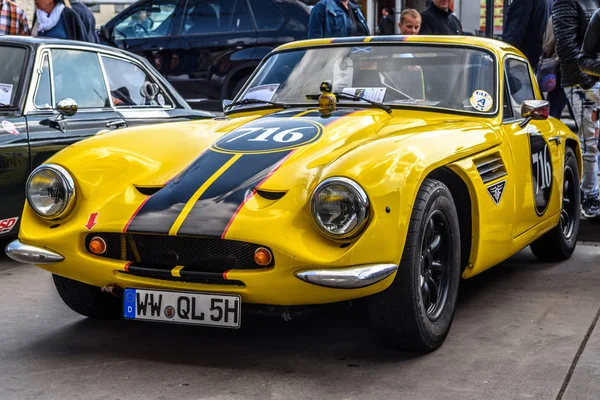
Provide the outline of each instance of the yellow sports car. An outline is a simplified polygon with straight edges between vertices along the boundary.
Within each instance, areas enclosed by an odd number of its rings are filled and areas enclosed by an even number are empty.
[[[241,323],[243,303],[285,311],[294,306],[328,303],[367,297],[372,325],[388,346],[429,352],[443,344],[452,323],[460,279],[474,276],[504,260],[528,245],[538,257],[546,261],[567,259],[574,251],[579,224],[581,153],[577,137],[561,122],[548,116],[548,103],[543,101],[529,64],[519,51],[502,42],[474,37],[397,36],[308,40],[283,45],[267,56],[233,101],[224,103],[225,117],[105,132],[66,148],[31,173],[27,183],[27,200],[18,239],[7,246],[7,254],[15,260],[36,264],[52,273],[59,294],[70,308],[89,317],[121,316],[125,318],[237,328]]]

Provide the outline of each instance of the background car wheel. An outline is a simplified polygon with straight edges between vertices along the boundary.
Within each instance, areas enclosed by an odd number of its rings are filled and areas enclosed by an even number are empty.
[[[558,225],[539,239],[532,243],[530,247],[535,256],[544,261],[559,261],[567,259],[572,255],[575,250],[580,221],[580,204],[581,198],[578,165],[573,150],[567,146],[565,154],[565,159],[563,189],[563,196],[560,220]]]
[[[369,313],[373,326],[385,345],[405,350],[432,351],[440,347],[448,334],[453,319],[460,277],[460,239],[458,218],[454,202],[448,187],[439,181],[427,178],[423,183],[416,198],[406,241],[398,271],[392,284],[388,289],[369,298]]]
[[[116,297],[107,293],[102,292],[100,288],[66,278],[57,275],[53,275],[55,286],[61,298],[66,305],[74,311],[82,315],[92,318],[100,318],[111,319],[120,317],[122,304],[120,300]]]

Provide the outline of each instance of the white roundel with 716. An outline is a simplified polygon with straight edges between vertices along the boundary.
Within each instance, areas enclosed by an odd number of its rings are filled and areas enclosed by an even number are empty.
[[[470,103],[472,107],[479,111],[486,112],[492,108],[493,104],[493,100],[491,96],[488,92],[481,90],[475,90],[472,94],[470,99]]]

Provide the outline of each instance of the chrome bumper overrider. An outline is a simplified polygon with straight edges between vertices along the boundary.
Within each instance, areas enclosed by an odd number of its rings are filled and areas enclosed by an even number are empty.
[[[394,264],[370,264],[337,269],[320,269],[300,271],[294,274],[299,278],[309,283],[325,287],[345,289],[352,289],[365,287],[380,281],[389,276],[398,269],[398,265]]]
[[[34,246],[21,243],[19,240],[15,240],[9,243],[5,249],[6,254],[13,260],[24,263],[43,264],[49,264],[59,262],[64,260],[64,256],[41,247]]]

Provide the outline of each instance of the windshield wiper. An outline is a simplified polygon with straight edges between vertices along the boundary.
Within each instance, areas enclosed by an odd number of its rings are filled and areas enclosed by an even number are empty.
[[[376,106],[384,110],[389,113],[392,113],[392,108],[388,105],[378,102],[370,100],[362,96],[357,96],[343,92],[336,92],[332,93],[339,99],[339,97],[344,97],[355,100],[359,101],[361,100]],[[306,95],[306,98],[312,100],[317,100],[321,95]]]
[[[272,105],[278,107],[285,108],[289,108],[290,106],[291,105],[281,103],[258,99],[248,98],[238,101],[239,102],[234,102],[228,105],[227,106],[228,110],[231,107],[240,105],[257,104],[265,104]]]
[[[6,108],[13,107],[10,104],[0,103],[0,108]]]

